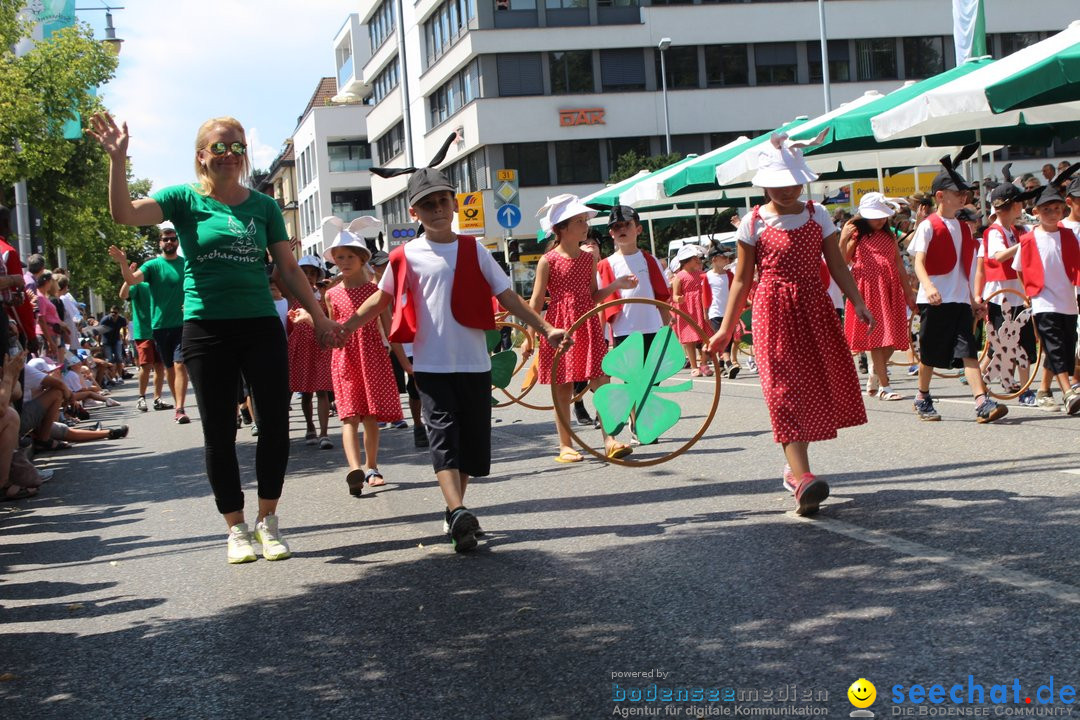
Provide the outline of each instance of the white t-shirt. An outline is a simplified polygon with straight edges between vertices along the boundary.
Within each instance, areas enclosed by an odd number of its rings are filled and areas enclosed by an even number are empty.
[[[24,402],[37,396],[46,375],[46,373],[30,365],[26,365],[24,369]]]
[[[807,223],[810,218],[805,208],[797,214],[781,215],[769,212],[764,206],[759,209],[760,222],[751,224],[749,215],[740,223],[735,236],[736,240],[752,246],[756,245],[757,238],[762,228],[761,221],[771,227],[785,231],[791,231],[797,229]],[[823,237],[828,237],[836,232],[836,227],[827,210],[815,202],[814,207],[814,220],[822,227]]]
[[[68,370],[62,373],[62,379],[72,392],[77,392],[84,389],[81,377],[77,373],[72,370]]]
[[[1070,220],[1068,216],[1061,221],[1061,225],[1069,229],[1080,238],[1080,221]]]
[[[726,271],[717,272],[711,269],[707,272],[707,277],[710,285],[712,296],[712,303],[709,309],[708,315],[710,319],[715,318],[722,318],[726,310],[730,288],[730,283]]]
[[[1078,307],[1076,289],[1066,274],[1061,249],[1061,232],[1046,233],[1040,226],[1033,231],[1036,244],[1042,263],[1044,274],[1044,285],[1041,291],[1030,300],[1033,314],[1052,312],[1073,315],[1078,315]],[[1022,271],[1020,252],[1013,259],[1013,268]]]
[[[463,326],[454,318],[451,309],[451,296],[458,249],[457,240],[447,243],[432,242],[422,236],[406,243],[404,253],[418,286],[407,288],[403,298],[404,303],[416,302],[417,329],[413,347],[413,368],[418,371],[435,373],[484,372],[491,368],[484,331]],[[509,280],[486,248],[475,239],[480,269],[493,294],[497,295],[510,288]],[[379,290],[395,296],[394,272],[387,270],[379,283]]]
[[[618,294],[620,298],[640,298],[655,299],[645,254],[640,251],[628,256],[618,252],[607,258],[616,279],[632,274],[636,276],[639,282],[636,288],[620,290]],[[614,337],[621,337],[629,335],[636,331],[644,334],[657,333],[663,326],[659,310],[652,305],[640,304],[626,304],[619,307],[619,312],[614,318],[612,325]]]
[[[275,308],[284,327],[287,327],[287,316],[289,308],[289,301],[283,297],[274,301]]]
[[[942,303],[971,303],[971,285],[974,273],[970,267],[968,276],[965,275],[961,267],[961,248],[962,238],[960,222],[954,218],[942,218],[952,238],[957,261],[950,273],[943,275],[930,275],[931,281],[941,295]],[[926,252],[933,234],[933,228],[929,220],[923,220],[916,229],[907,251],[914,257],[919,252]],[[929,303],[921,282],[916,301],[922,304]]]
[[[1011,289],[1023,294],[1023,288],[1018,278],[1013,280],[995,281],[989,280],[985,282],[983,293],[984,298],[988,297],[994,293],[1003,289]],[[1009,249],[1005,243],[1005,239],[997,228],[992,227],[986,231],[987,245],[990,257]],[[1005,228],[1010,245],[1015,245],[1019,239],[1015,237],[1011,228]],[[1020,300],[1016,296],[1008,295],[1009,303],[1015,307]],[[1006,296],[1002,295],[990,300],[995,304],[1000,305]],[[979,243],[978,257],[985,258],[983,244]],[[1020,253],[1017,252],[1014,258]],[[1011,264],[1011,260],[1006,262]]]

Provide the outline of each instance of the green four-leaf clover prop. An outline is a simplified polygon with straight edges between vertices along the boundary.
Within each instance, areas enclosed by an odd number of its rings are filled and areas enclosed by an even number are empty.
[[[516,353],[510,349],[493,353],[491,359],[491,381],[493,387],[504,389],[508,387],[514,372],[517,361]],[[486,330],[485,334],[489,353],[494,352],[503,339],[499,330]],[[496,405],[498,401],[493,396],[491,399],[492,405]]]
[[[594,401],[604,429],[610,436],[619,433],[633,413],[636,437],[644,444],[651,443],[676,424],[682,415],[678,403],[657,396],[657,393],[672,393],[689,391],[693,385],[691,381],[665,386],[658,385],[683,369],[685,356],[671,328],[666,326],[654,336],[647,357],[644,352],[644,338],[640,332],[635,332],[619,345],[608,352],[603,361],[602,368],[610,377],[621,379],[622,383],[609,383],[597,388]]]

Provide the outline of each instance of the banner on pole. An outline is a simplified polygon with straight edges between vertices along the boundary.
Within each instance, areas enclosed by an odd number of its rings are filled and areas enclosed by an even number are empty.
[[[966,60],[987,55],[984,0],[953,0],[954,40],[957,66],[963,64]]]

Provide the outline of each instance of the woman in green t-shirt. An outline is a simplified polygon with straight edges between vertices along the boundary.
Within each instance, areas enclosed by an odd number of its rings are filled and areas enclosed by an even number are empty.
[[[241,373],[251,389],[259,418],[260,432],[256,455],[259,505],[254,534],[268,560],[286,559],[291,553],[279,533],[276,513],[288,457],[288,364],[285,334],[270,295],[264,264],[267,250],[287,287],[313,316],[319,341],[330,346],[340,341],[343,329],[320,312],[292,253],[279,207],[273,199],[249,188],[245,182],[250,173],[244,129],[236,119],[225,117],[208,120],[198,130],[195,146],[196,184],[168,187],[147,198],[132,201],[128,192],[126,172],[128,133],[126,123],[120,128],[108,113],[93,116],[88,132],[99,141],[110,157],[110,211],[115,222],[141,227],[171,220],[176,228],[186,261],[184,273],[184,318],[182,353],[194,385],[203,428],[207,471],[217,505],[229,528],[227,561],[235,563],[255,561],[252,536],[244,519],[244,502],[235,447],[236,395]],[[122,264],[129,285],[141,282],[141,273]],[[122,260],[122,251],[110,247],[110,254]]]

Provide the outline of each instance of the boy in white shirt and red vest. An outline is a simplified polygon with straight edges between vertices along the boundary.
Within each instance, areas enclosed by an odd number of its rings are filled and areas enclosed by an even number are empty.
[[[474,237],[457,235],[450,227],[457,211],[456,190],[443,173],[431,167],[414,171],[407,188],[410,216],[422,224],[423,234],[390,252],[390,269],[379,282],[379,288],[343,326],[349,334],[377,316],[385,308],[394,305],[390,342],[413,342],[413,369],[430,446],[433,468],[446,504],[446,529],[456,552],[474,549],[480,529],[476,517],[462,505],[469,479],[490,474],[491,377],[485,330],[495,328],[491,299],[497,297],[502,306],[544,335],[549,343],[559,347],[566,339],[565,332],[542,320],[510,287],[509,280],[488,251]]]
[[[638,247],[638,239],[643,229],[636,211],[629,206],[619,205],[612,208],[609,217],[608,231],[615,243],[615,253],[598,262],[599,287],[607,287],[620,277],[632,277],[637,281],[633,287],[615,292],[602,301],[607,302],[619,298],[643,298],[669,302],[671,294],[662,265],[654,256]],[[669,324],[669,311],[651,305],[630,303],[605,310],[603,317],[606,326],[610,328],[614,346],[618,345],[634,332],[642,332],[645,341],[644,348],[647,354],[653,338],[658,331]]]
[[[976,421],[982,423],[992,422],[1007,414],[1007,408],[990,398],[977,361],[978,349],[973,333],[974,316],[985,312],[984,306],[976,304],[971,285],[977,244],[968,225],[955,217],[972,187],[955,169],[954,164],[965,158],[963,152],[956,160],[946,157],[941,160],[944,170],[935,177],[931,187],[938,209],[918,225],[908,250],[914,257],[914,268],[920,284],[916,300],[921,319],[918,382],[919,389],[913,407],[921,421],[939,421],[940,416],[934,407],[930,391],[933,368],[953,369],[955,362],[960,361],[976,402]]]
[[[1029,232],[1020,237],[1020,252],[1014,257],[1012,267],[1017,270],[1029,297],[1044,355],[1044,392],[1049,388],[1047,373],[1056,379],[1064,395],[1064,406],[1069,415],[1080,413],[1080,390],[1070,388],[1070,375],[1074,373],[1076,364],[1078,307],[1076,289],[1080,284],[1080,244],[1074,231],[1060,224],[1067,211],[1067,204],[1054,183],[1045,187],[1036,201],[1039,223]]]

